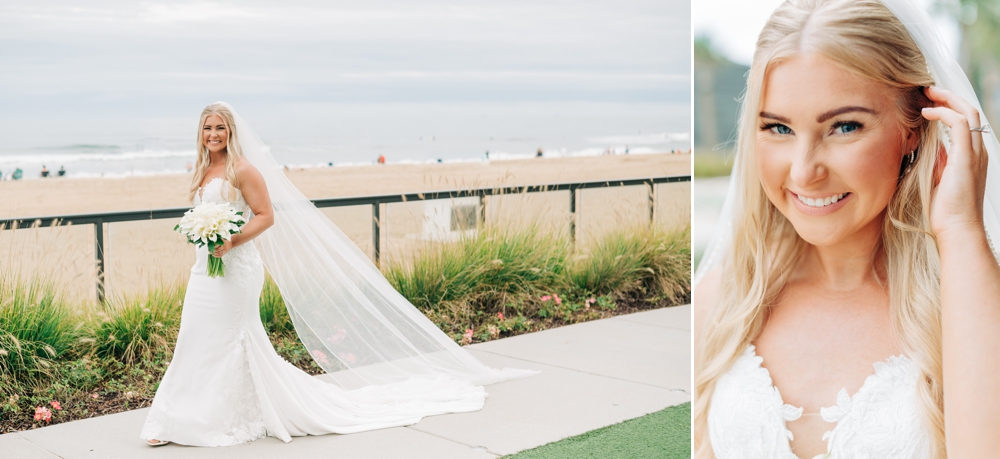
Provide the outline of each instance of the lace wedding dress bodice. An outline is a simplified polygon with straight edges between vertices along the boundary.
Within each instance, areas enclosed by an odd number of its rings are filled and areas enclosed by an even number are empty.
[[[281,358],[275,351],[260,319],[259,300],[265,277],[263,263],[255,243],[248,242],[233,248],[223,256],[225,276],[213,278],[206,276],[208,255],[207,247],[198,247],[183,305],[180,328],[172,360],[158,388],[139,438],[166,440],[193,446],[225,446],[243,443],[269,435],[287,442],[294,436],[348,433],[414,424],[427,415],[475,411],[482,408],[487,394],[483,388],[467,381],[450,379],[415,378],[397,383],[351,390],[310,375]],[[254,217],[238,188],[234,202],[226,200],[224,179],[213,179],[196,194],[194,205],[204,202],[228,202],[249,221]]]
[[[820,416],[826,421],[837,425],[822,438],[827,441],[828,453],[814,458],[847,459],[926,459],[930,457],[930,437],[922,422],[917,403],[917,385],[920,373],[914,362],[905,356],[896,356],[874,364],[875,373],[870,375],[855,395],[850,397],[843,388],[837,395],[837,405],[821,408]],[[754,346],[750,345],[718,380],[712,395],[708,416],[709,438],[717,459],[798,459],[790,447],[791,433],[786,427],[786,422],[798,420],[804,409],[784,403],[767,370],[762,365],[763,359],[756,355]]]

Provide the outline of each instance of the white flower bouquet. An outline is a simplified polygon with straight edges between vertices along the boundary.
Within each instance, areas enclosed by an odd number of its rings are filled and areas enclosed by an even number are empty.
[[[208,263],[207,276],[212,277],[219,277],[224,276],[224,265],[221,259],[214,256],[215,248],[224,244],[224,241],[231,240],[231,235],[241,232],[240,228],[246,221],[240,212],[236,212],[234,208],[227,203],[202,203],[186,212],[174,229],[187,237],[188,241],[200,247],[208,245]]]

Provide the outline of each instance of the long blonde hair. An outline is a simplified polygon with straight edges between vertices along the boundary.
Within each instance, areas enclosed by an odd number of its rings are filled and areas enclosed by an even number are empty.
[[[884,259],[894,337],[917,365],[922,376],[918,386],[920,408],[933,443],[932,457],[945,458],[944,435],[940,309],[940,263],[928,220],[934,161],[940,145],[937,122],[929,122],[921,117],[920,108],[932,105],[923,93],[923,87],[934,85],[923,56],[903,24],[877,0],[787,0],[772,15],[759,35],[739,118],[734,184],[740,184],[733,207],[731,244],[720,260],[718,300],[705,318],[696,343],[693,417],[696,458],[714,458],[708,439],[708,413],[716,381],[762,330],[764,318],[787,277],[807,245],[765,195],[757,175],[755,149],[763,87],[769,66],[797,55],[816,52],[847,69],[897,93],[896,114],[904,136],[915,135],[920,139],[913,168],[899,179],[898,186],[886,210],[876,259]]]
[[[235,122],[232,112],[224,105],[216,103],[206,107],[201,114],[197,130],[196,143],[198,152],[188,200],[193,202],[199,188],[207,173],[210,163],[209,151],[203,140],[203,128],[207,118],[212,115],[216,115],[223,119],[228,134],[226,152],[226,160],[224,176],[226,180],[223,190],[228,200],[236,201],[236,190],[239,186],[235,166],[243,156],[239,141],[239,137],[235,127]]]

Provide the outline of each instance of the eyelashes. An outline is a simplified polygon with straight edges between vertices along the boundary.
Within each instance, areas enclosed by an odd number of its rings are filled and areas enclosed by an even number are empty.
[[[792,130],[784,124],[776,123],[766,123],[760,126],[760,131],[769,131],[773,134],[778,135],[784,135],[791,134]]]
[[[865,125],[860,122],[848,120],[842,120],[834,123],[831,127],[831,134],[836,135],[850,135],[862,130]],[[770,131],[771,134],[781,136],[793,134],[794,131],[785,124],[777,123],[765,123],[760,126],[760,131]]]
[[[832,128],[835,133],[844,135],[853,133],[859,131],[863,128],[863,124],[858,122],[852,121],[839,121],[835,123]]]

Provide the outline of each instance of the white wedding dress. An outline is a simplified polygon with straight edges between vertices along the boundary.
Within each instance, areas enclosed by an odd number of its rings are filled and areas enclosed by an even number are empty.
[[[191,446],[223,446],[239,444],[269,435],[287,442],[294,436],[347,433],[414,424],[426,415],[481,410],[487,394],[482,387],[460,379],[440,377],[414,377],[390,384],[372,385],[350,390],[309,375],[281,358],[272,347],[259,315],[259,297],[264,281],[264,266],[255,244],[245,243],[224,254],[225,277],[211,278],[206,275],[207,248],[198,248],[184,300],[181,323],[173,358],[159,386],[140,436],[144,439],[160,439]],[[194,202],[223,202],[223,179],[214,179],[205,186]],[[236,209],[252,219],[252,213],[237,189]]]
[[[930,459],[930,436],[922,422],[918,409],[917,390],[920,373],[913,361],[904,356],[895,356],[874,364],[874,373],[868,377],[856,394],[849,396],[843,388],[837,396],[837,405],[821,408],[821,416],[827,422],[837,425],[822,437],[829,442],[827,453],[815,459]],[[784,403],[767,370],[762,365],[763,359],[756,355],[754,346],[750,345],[717,381],[711,400],[708,417],[709,437],[716,459],[799,459],[791,450],[789,442],[793,438],[785,423],[799,419],[804,409]]]

